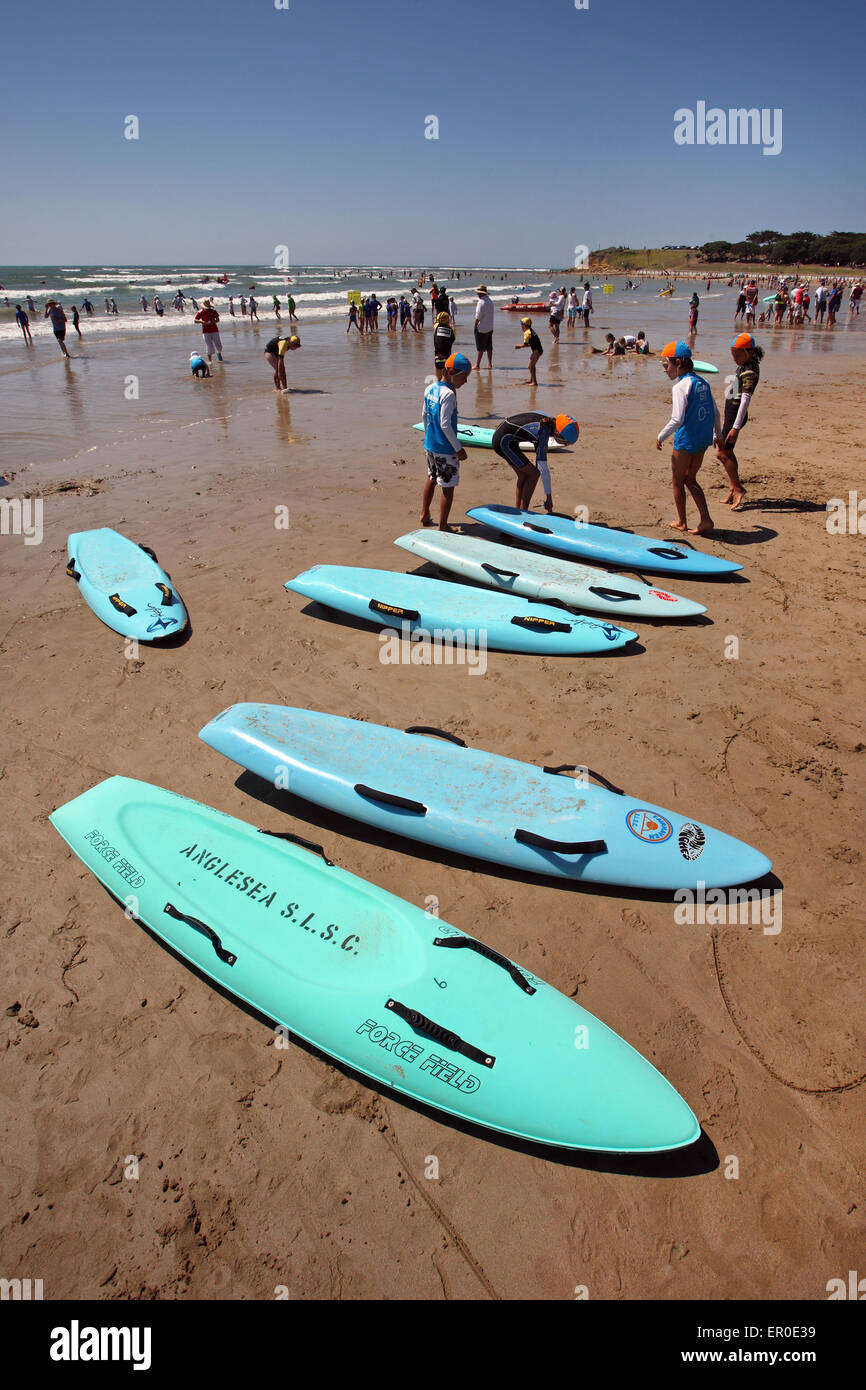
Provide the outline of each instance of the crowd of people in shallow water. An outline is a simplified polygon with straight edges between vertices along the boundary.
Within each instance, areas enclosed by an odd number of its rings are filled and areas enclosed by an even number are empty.
[[[808,278],[793,275],[773,278],[773,292],[761,298],[756,277],[739,276],[733,317],[736,333],[730,348],[735,370],[727,379],[724,418],[692,356],[701,302],[696,290],[689,299],[689,340],[674,340],[661,349],[660,360],[672,387],[672,415],[655,440],[657,449],[673,434],[671,464],[675,514],[671,527],[687,531],[686,500],[689,495],[699,512],[694,534],[707,534],[715,528],[698,475],[707,448],[714,444],[730,485],[724,502],[737,512],[744,507],[746,490],[740,477],[736,446],[758,383],[763,352],[749,329],[756,326],[833,327],[842,306],[845,283],[820,277],[814,291]],[[432,526],[431,508],[437,487],[441,495],[438,526],[446,531],[461,463],[468,456],[459,439],[456,394],[474,369],[467,355],[455,350],[458,305],[448,287],[422,275],[409,291],[385,297],[349,291],[346,334],[377,335],[383,310],[387,333],[422,333],[429,304],[433,325],[434,374],[424,394],[424,433],[427,470],[420,521]],[[547,457],[549,443],[574,444],[580,429],[571,415],[530,411],[513,414],[494,431],[493,449],[515,473],[517,508],[528,508],[539,480],[543,485],[545,510],[553,510],[552,487]],[[589,281],[580,292],[576,286],[553,288],[545,305],[522,305],[517,295],[507,307],[547,313],[552,343],[558,343],[562,326],[589,328],[594,308]],[[209,296],[200,303],[178,288],[171,303],[176,313],[185,313],[188,302],[202,334],[202,350],[191,351],[188,365],[195,378],[209,378],[214,357],[223,362],[219,314]],[[286,355],[300,348],[295,298],[285,294],[287,322],[263,348],[277,391],[287,391]],[[473,326],[477,369],[492,368],[495,308],[486,283],[477,284]],[[631,334],[606,333],[604,347],[591,349],[610,358],[653,355],[644,330]],[[528,312],[520,318],[520,340],[513,348],[529,351],[527,385],[538,387],[536,368],[545,348]],[[69,358],[65,340],[69,319],[59,300],[49,298],[43,308],[61,352]],[[254,284],[247,294],[227,296],[229,317],[236,318],[235,299],[242,319],[260,322]],[[17,303],[15,316],[28,346],[33,344],[29,315],[38,313],[32,296],[27,295],[27,310]],[[848,315],[859,315],[863,282],[848,283]],[[164,317],[165,309],[159,294],[139,296],[140,309]],[[72,329],[81,338],[79,308],[70,307]],[[280,297],[273,293],[271,310],[279,324],[282,318]],[[80,308],[86,317],[94,316],[94,303],[85,297]],[[115,299],[105,298],[105,313],[119,315]],[[674,278],[661,295],[674,293]]]

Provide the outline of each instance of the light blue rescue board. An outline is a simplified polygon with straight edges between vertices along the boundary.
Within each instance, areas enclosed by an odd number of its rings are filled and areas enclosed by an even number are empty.
[[[285,583],[285,587],[332,608],[412,638],[428,636],[446,643],[509,651],[567,655],[606,653],[636,640],[636,633],[609,623],[515,596],[490,592],[474,587],[391,571],[318,564]]]
[[[426,844],[533,873],[647,890],[717,887],[754,881],[771,870],[771,861],[758,850],[697,820],[609,788],[558,774],[573,767],[542,768],[466,746],[453,735],[421,726],[406,731],[300,708],[248,703],[234,705],[208,723],[198,735],[211,747],[278,788],[343,815]]]
[[[100,528],[69,535],[66,573],[78,583],[80,593],[94,613],[109,627],[123,636],[149,642],[172,636],[182,631],[188,623],[187,611],[168,574],[159,566],[153,553],[110,528]]]
[[[512,507],[493,504],[470,509],[467,515],[489,527],[547,550],[617,567],[633,568],[652,573],[674,574],[686,578],[714,577],[743,569],[738,563],[701,552],[684,545],[645,537],[624,531],[577,521],[568,517],[522,511]]]

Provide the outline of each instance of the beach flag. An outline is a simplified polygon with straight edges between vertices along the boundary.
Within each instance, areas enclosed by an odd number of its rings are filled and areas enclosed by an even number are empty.
[[[612,294],[614,290],[614,286],[611,284],[605,284],[603,287],[603,292],[605,295]]]
[[[347,300],[349,304],[353,303],[360,307],[361,303],[361,293],[358,291],[347,291]]]

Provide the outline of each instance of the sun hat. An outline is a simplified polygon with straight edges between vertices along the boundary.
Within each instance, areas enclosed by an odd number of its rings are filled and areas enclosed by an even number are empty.
[[[487,287],[484,283],[480,285],[476,286],[476,292],[485,294],[488,292]]]

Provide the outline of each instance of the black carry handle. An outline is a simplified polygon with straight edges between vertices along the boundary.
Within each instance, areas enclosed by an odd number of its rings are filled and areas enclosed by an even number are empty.
[[[403,797],[399,795],[374,789],[362,783],[356,783],[353,790],[364,798],[390,805],[422,815],[426,815],[428,808],[423,803]]]
[[[174,592],[168,586],[161,582],[157,582],[156,585],[162,597],[162,601],[161,606],[171,606],[176,602]]]
[[[139,548],[155,562],[158,563],[156,553],[149,547],[140,543],[139,544]]]
[[[603,599],[609,600],[614,602],[638,598],[640,597],[632,591],[624,591],[612,588],[607,588],[600,586],[590,586],[589,592]]]
[[[559,622],[531,615],[515,616],[510,620],[511,624],[525,628],[531,631],[542,632],[571,632],[573,624]]]
[[[301,837],[291,832],[286,831],[280,832],[267,830],[259,828],[259,832],[276,838],[283,838],[322,857],[327,866],[333,866],[335,862],[328,858],[322,846]]]
[[[137,610],[122,599],[118,593],[109,595],[109,600],[113,607],[125,615],[130,617],[136,614]]]
[[[220,939],[215,930],[199,919],[182,913],[168,902],[164,907],[163,912],[175,919],[183,922],[201,932],[212,944],[219,959],[229,966],[234,966],[238,957],[223,947]]]
[[[542,770],[548,774],[556,774],[580,770],[585,772],[613,793],[620,795],[625,795],[624,790],[616,786],[600,774],[587,767],[585,768],[580,765],[563,764],[555,766],[544,766]]]
[[[553,533],[552,529],[543,526],[528,522],[521,523],[524,527],[524,528],[547,535],[552,535]]]
[[[461,1053],[473,1061],[489,1068],[493,1067],[496,1059],[470,1044],[451,1031],[436,1023],[421,1013],[412,1009],[389,997],[386,1007],[396,1013],[415,1031],[429,1037],[436,1042],[452,1051]]]
[[[432,726],[410,726],[405,729],[406,734],[431,735],[443,738],[460,747],[467,747],[466,743],[456,735]]]
[[[519,572],[514,572],[499,568],[487,562],[483,562],[481,567],[486,571],[492,574],[504,577],[519,577]]]
[[[514,833],[514,839],[520,843],[537,848],[544,849],[566,854],[588,854],[592,855],[606,853],[608,848],[604,840],[581,841],[571,842],[553,840],[536,834],[534,832],[518,828]]]
[[[371,599],[368,606],[373,612],[382,616],[395,617],[411,621],[417,621],[420,616],[419,611],[385,603],[376,599]]]
[[[68,577],[72,577],[76,582],[80,581],[81,576],[80,571],[76,570],[74,557],[69,557],[65,572]]]
[[[649,547],[649,553],[671,560],[683,560],[688,557],[681,551],[672,548],[664,547]]]
[[[500,953],[473,938],[466,936],[454,936],[456,937],[434,938],[433,946],[440,947],[458,949],[462,948],[471,949],[490,961],[506,970],[516,985],[529,995],[535,994],[536,990],[529,982],[520,970],[511,960]]]

